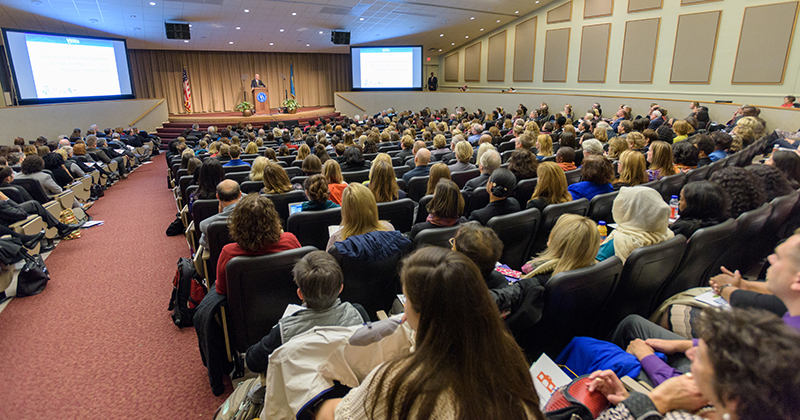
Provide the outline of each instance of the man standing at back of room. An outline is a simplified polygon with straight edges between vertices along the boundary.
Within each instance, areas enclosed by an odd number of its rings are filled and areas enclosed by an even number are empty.
[[[435,78],[434,72],[431,72],[431,76],[428,80],[428,87],[429,91],[436,91],[438,88],[438,80],[436,76]]]

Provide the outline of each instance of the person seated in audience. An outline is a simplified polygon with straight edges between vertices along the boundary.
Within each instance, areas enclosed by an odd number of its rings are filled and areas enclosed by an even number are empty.
[[[785,97],[784,96],[783,104],[780,105],[780,107],[785,108],[790,108],[794,107],[794,103],[796,100],[795,96],[790,95]]]
[[[515,149],[520,149],[530,151],[534,146],[534,142],[531,136],[526,133],[524,133],[515,139]]]
[[[618,195],[613,203],[612,212],[614,219],[618,226],[610,233],[600,246],[597,256],[597,261],[602,261],[615,255],[621,259],[623,264],[632,251],[638,248],[659,243],[673,237],[674,233],[668,227],[671,208],[664,201],[659,192],[652,188],[641,186],[621,188]]]
[[[314,251],[307,254],[295,264],[292,270],[293,278],[298,287],[297,294],[303,303],[303,309],[283,318],[271,328],[270,333],[248,349],[245,356],[247,367],[250,371],[260,373],[266,372],[270,355],[274,350],[294,337],[307,331],[316,326],[348,326],[359,325],[370,321],[368,314],[360,304],[343,302],[338,298],[344,286],[343,272],[334,257],[323,251]]]
[[[774,199],[791,193],[794,190],[785,175],[777,168],[773,166],[760,164],[762,165],[750,165],[745,168],[761,180],[764,187],[765,197],[765,202],[770,202]]]
[[[263,153],[263,157],[267,158],[270,162],[278,162],[277,157],[277,155],[274,148],[268,147],[267,147]]]
[[[30,215],[39,215],[46,224],[48,228],[56,228],[60,237],[67,236],[74,231],[79,229],[85,222],[74,224],[68,224],[62,223],[42,206],[39,202],[33,200],[24,188],[16,188],[19,194],[25,201],[17,203],[0,192],[0,223],[7,227],[12,224],[26,219]],[[3,181],[3,187],[16,186],[10,183],[13,179],[13,173],[9,166],[3,166],[0,170],[0,177]]]
[[[615,179],[613,167],[611,161],[602,156],[590,156],[583,159],[581,171],[583,181],[568,186],[568,190],[571,194],[574,200],[585,198],[590,201],[596,195],[612,192],[614,189],[611,183]]]
[[[332,159],[329,159],[323,166],[323,174],[326,178],[328,182],[328,186],[330,193],[330,200],[337,204],[341,205],[342,192],[347,185],[343,180],[343,179],[339,163]]]
[[[223,141],[219,146],[219,152],[216,157],[221,162],[226,162],[231,159],[230,158],[230,145],[223,142],[228,139],[224,137],[221,137],[222,141]]]
[[[645,156],[638,152],[630,150],[625,150],[617,163],[617,170],[620,176],[612,182],[615,191],[623,187],[640,185],[648,182],[649,178],[647,173]]]
[[[302,203],[302,211],[313,211],[341,207],[329,199],[330,194],[327,180],[324,175],[317,174],[311,176],[304,181],[304,190],[308,199],[309,200]]]
[[[470,160],[473,154],[473,149],[468,142],[461,140],[455,146],[455,155],[458,162],[448,167],[451,173],[472,170],[478,167],[474,164],[470,163]]]
[[[685,142],[676,143],[672,145],[673,159],[675,167],[681,172],[686,173],[698,166],[699,158],[699,150],[693,145],[687,141]]]
[[[652,143],[651,147],[647,150],[647,159],[650,164],[650,166],[647,172],[649,181],[658,180],[664,177],[673,175],[679,172],[673,163],[673,153],[672,148],[668,143],[661,141],[657,141]]]
[[[407,323],[416,331],[415,351],[379,366],[342,399],[329,399],[318,406],[316,420],[376,418],[405,418],[401,411],[413,406],[414,418],[455,418],[462,416],[478,419],[500,418],[505,419],[533,419],[544,420],[525,357],[497,315],[496,305],[486,292],[486,285],[477,266],[464,254],[438,247],[429,247],[415,252],[404,260],[401,273]]]
[[[654,130],[656,129],[664,123],[664,119],[662,117],[662,113],[657,109],[651,112],[649,116],[650,120],[650,122],[647,128]]]
[[[35,154],[26,156],[21,165],[21,174],[14,176],[18,179],[31,179],[36,180],[46,194],[53,195],[61,194],[63,190],[55,181],[52,176],[44,172],[44,162],[42,158]],[[82,204],[78,202],[77,198],[73,198],[73,203],[72,208],[81,208],[87,211],[93,204],[93,202]]]
[[[601,239],[596,223],[590,219],[582,216],[571,214],[563,214],[557,221],[549,235],[547,249],[531,260],[522,267],[522,271],[527,274],[523,278],[533,278],[543,287],[553,275],[560,273],[590,266],[595,263]]]
[[[486,189],[489,194],[489,204],[485,207],[481,209],[473,211],[470,215],[469,221],[477,221],[484,225],[493,217],[504,215],[520,211],[520,206],[516,199],[511,196],[516,186],[516,178],[508,169],[500,168],[492,172],[490,179],[486,184]]]
[[[536,147],[538,151],[537,158],[540,161],[549,156],[553,156],[553,144],[552,137],[548,134],[540,134],[537,138],[535,147]]]
[[[733,141],[732,137],[729,134],[722,131],[716,131],[710,135],[715,144],[715,148],[713,152],[708,155],[712,162],[722,159],[728,156],[727,150],[730,148]]]
[[[476,189],[485,187],[486,184],[493,172],[501,166],[501,158],[499,154],[496,150],[491,149],[486,151],[480,156],[479,165],[480,175],[467,181],[463,189],[465,191],[471,192]]]
[[[713,163],[709,155],[714,151],[715,147],[714,141],[708,134],[702,133],[694,136],[689,140],[698,150],[698,162],[697,167],[699,168]]]
[[[432,195],[440,179],[451,179],[450,172],[446,164],[440,162],[433,165],[430,168],[426,192],[426,195]]]
[[[428,216],[425,222],[418,223],[414,224],[408,235],[409,239],[413,240],[420,231],[431,228],[442,227],[448,227],[467,222],[466,218],[462,217],[465,205],[463,197],[457,185],[451,179],[442,179],[436,184],[431,201],[427,204],[426,209]]]
[[[617,127],[617,132],[618,136],[617,137],[625,138],[628,134],[634,131],[633,123],[629,120],[624,120],[619,123]]]
[[[199,223],[199,229],[201,233],[198,243],[205,248],[208,248],[207,236],[208,228],[215,221],[227,220],[240,200],[241,196],[240,186],[235,180],[225,179],[216,186],[216,197],[219,202],[218,213],[203,220]]]
[[[727,219],[727,198],[724,191],[718,184],[708,181],[696,181],[685,185],[680,192],[679,211],[680,218],[669,226],[675,235],[683,234],[688,240],[697,230],[716,225]]]
[[[394,231],[395,229],[391,223],[379,220],[376,200],[370,189],[363,185],[358,183],[352,183],[345,188],[342,198],[342,219],[341,228],[330,236],[329,240],[326,247],[328,251],[333,248],[335,243],[345,240],[350,237],[376,231]]]
[[[600,156],[604,155],[603,143],[596,139],[589,139],[581,141],[581,147],[584,158],[591,155]]]
[[[292,185],[285,170],[279,165],[272,162],[268,162],[264,169],[263,179],[264,187],[261,191],[262,194],[281,194],[296,190],[303,189],[299,184]]]
[[[228,218],[229,233],[234,242],[226,245],[221,250],[217,266],[217,275],[215,285],[217,293],[221,295],[227,295],[227,282],[226,267],[228,262],[236,256],[254,256],[265,255],[302,247],[294,234],[282,231],[280,218],[271,200],[265,196],[255,193],[251,193],[241,199],[235,207]]]
[[[302,144],[298,149],[295,161],[301,161],[311,154],[311,152],[310,147],[306,144]]]
[[[444,135],[439,134],[434,137],[433,141],[433,145],[435,149],[431,152],[431,159],[435,161],[448,161],[453,157],[449,157],[452,153],[451,149],[447,147],[446,143],[446,139]]]
[[[53,178],[58,185],[63,188],[67,188],[75,180],[68,169],[65,166],[63,157],[57,153],[47,153],[41,158],[43,158],[45,169],[50,170]]]
[[[264,168],[269,161],[266,157],[258,156],[254,160],[251,166],[250,175],[249,173],[248,180],[251,181],[262,181],[263,179]]]
[[[250,166],[250,164],[240,159],[241,150],[239,145],[234,145],[229,147],[229,152],[230,160],[222,166],[228,167],[231,166]]]
[[[795,417],[798,400],[797,388],[800,384],[800,358],[796,349],[800,344],[800,337],[793,325],[763,311],[735,309],[731,311],[703,310],[698,325],[701,334],[696,346],[690,341],[675,343],[663,339],[635,340],[629,347],[629,352],[649,360],[656,360],[653,350],[669,353],[687,352],[680,370],[671,370],[659,360],[655,365],[663,369],[652,368],[646,372],[657,377],[659,385],[647,395],[628,392],[612,370],[598,371],[590,374],[589,392],[601,392],[615,407],[607,410],[597,418],[601,420],[643,418],[683,418],[697,420],[705,418],[740,419],[790,419]],[[703,415],[691,415],[702,408]]]
[[[737,218],[743,213],[757,208],[766,202],[766,197],[765,188],[762,181],[751,172],[743,168],[737,167],[727,167],[712,174],[709,180],[720,185],[725,192],[728,198],[728,203],[727,213],[729,217]]]
[[[509,164],[508,169],[515,175],[517,183],[523,180],[536,178],[536,173],[539,163],[534,154],[526,149],[519,149],[514,151],[508,161]]]
[[[221,163],[215,158],[207,158],[200,167],[198,175],[198,189],[189,196],[189,210],[191,213],[192,205],[197,199],[215,199],[217,186],[225,177],[224,171]]]
[[[343,162],[340,167],[342,172],[349,172],[365,170],[369,168],[367,161],[365,160],[361,151],[358,147],[352,146],[347,147],[343,155]]]
[[[117,162],[117,171],[122,179],[126,179],[129,171],[126,165],[126,159],[120,156],[112,159],[108,156],[105,151],[97,147],[97,136],[91,135],[86,137],[86,152],[94,155],[102,162],[106,165],[110,164],[112,160]]]
[[[765,162],[765,164],[777,167],[779,169],[783,172],[793,189],[800,189],[800,155],[793,152],[781,150],[774,150],[770,156]]]
[[[628,135],[625,138],[628,144],[628,149],[638,151],[643,153],[647,143],[647,139],[642,133],[638,132],[633,132]]]
[[[405,173],[402,178],[407,186],[411,178],[419,176],[422,177],[428,176],[430,172],[430,167],[427,165],[430,161],[431,152],[427,149],[424,148],[419,150],[416,154],[414,158],[415,168],[410,171]]]
[[[254,142],[249,142],[245,148],[244,153],[245,154],[251,155],[259,153],[258,152],[258,148],[257,144],[253,141]]]
[[[330,159],[331,159],[324,145],[320,144],[317,144],[314,149],[314,155],[318,158],[322,165]]]
[[[674,123],[672,128],[677,136],[673,140],[673,144],[674,144],[687,139],[689,135],[694,132],[694,128],[687,122],[683,120],[679,120]]]
[[[578,169],[574,162],[575,156],[575,152],[573,148],[569,146],[561,146],[556,154],[556,162],[564,172]]]
[[[290,152],[288,146],[285,144],[284,144],[280,146],[278,150],[278,156],[290,156]]]
[[[534,191],[526,206],[527,209],[536,208],[543,211],[546,206],[550,204],[557,204],[572,201],[572,196],[569,192],[566,177],[563,170],[557,164],[550,162],[542,162],[537,169],[537,174],[538,180]]]
[[[303,160],[301,168],[305,176],[311,176],[321,174],[322,170],[322,164],[319,158],[315,154],[311,154]]]
[[[509,287],[508,281],[504,275],[494,269],[503,253],[504,245],[494,230],[483,226],[476,222],[468,222],[464,221],[451,242],[452,249],[464,255],[476,264],[487,286],[490,290],[497,290]]]
[[[383,161],[378,161],[373,164],[370,169],[370,178],[368,188],[373,194],[377,203],[389,202],[404,198],[406,198],[406,193],[399,188],[393,167],[390,163]]]
[[[629,145],[626,136],[618,136],[610,139],[608,143],[608,151],[605,156],[610,160],[614,161],[619,160],[621,155],[624,151],[629,150]]]

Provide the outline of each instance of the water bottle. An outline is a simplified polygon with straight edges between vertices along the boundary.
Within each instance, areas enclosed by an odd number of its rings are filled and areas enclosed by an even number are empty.
[[[679,212],[679,199],[677,195],[672,195],[670,200],[669,205],[671,209],[670,218],[674,219],[678,218]]]
[[[606,222],[601,220],[598,224],[598,229],[601,237],[601,241],[605,240],[607,236],[607,229]]]

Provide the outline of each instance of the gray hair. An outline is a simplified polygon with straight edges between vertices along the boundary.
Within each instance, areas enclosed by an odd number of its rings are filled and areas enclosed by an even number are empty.
[[[602,144],[599,140],[595,139],[586,139],[581,144],[583,151],[584,149],[584,154],[598,155],[602,155],[604,151]]]
[[[488,150],[482,154],[480,161],[481,166],[483,167],[484,173],[491,174],[495,170],[501,166],[501,158],[499,153],[495,150]]]

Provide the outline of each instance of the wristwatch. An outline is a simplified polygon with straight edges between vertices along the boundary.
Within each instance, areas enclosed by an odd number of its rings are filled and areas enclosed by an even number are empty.
[[[719,287],[718,292],[719,295],[721,295],[724,289],[729,286],[732,286],[732,284],[730,283],[723,285]]]

